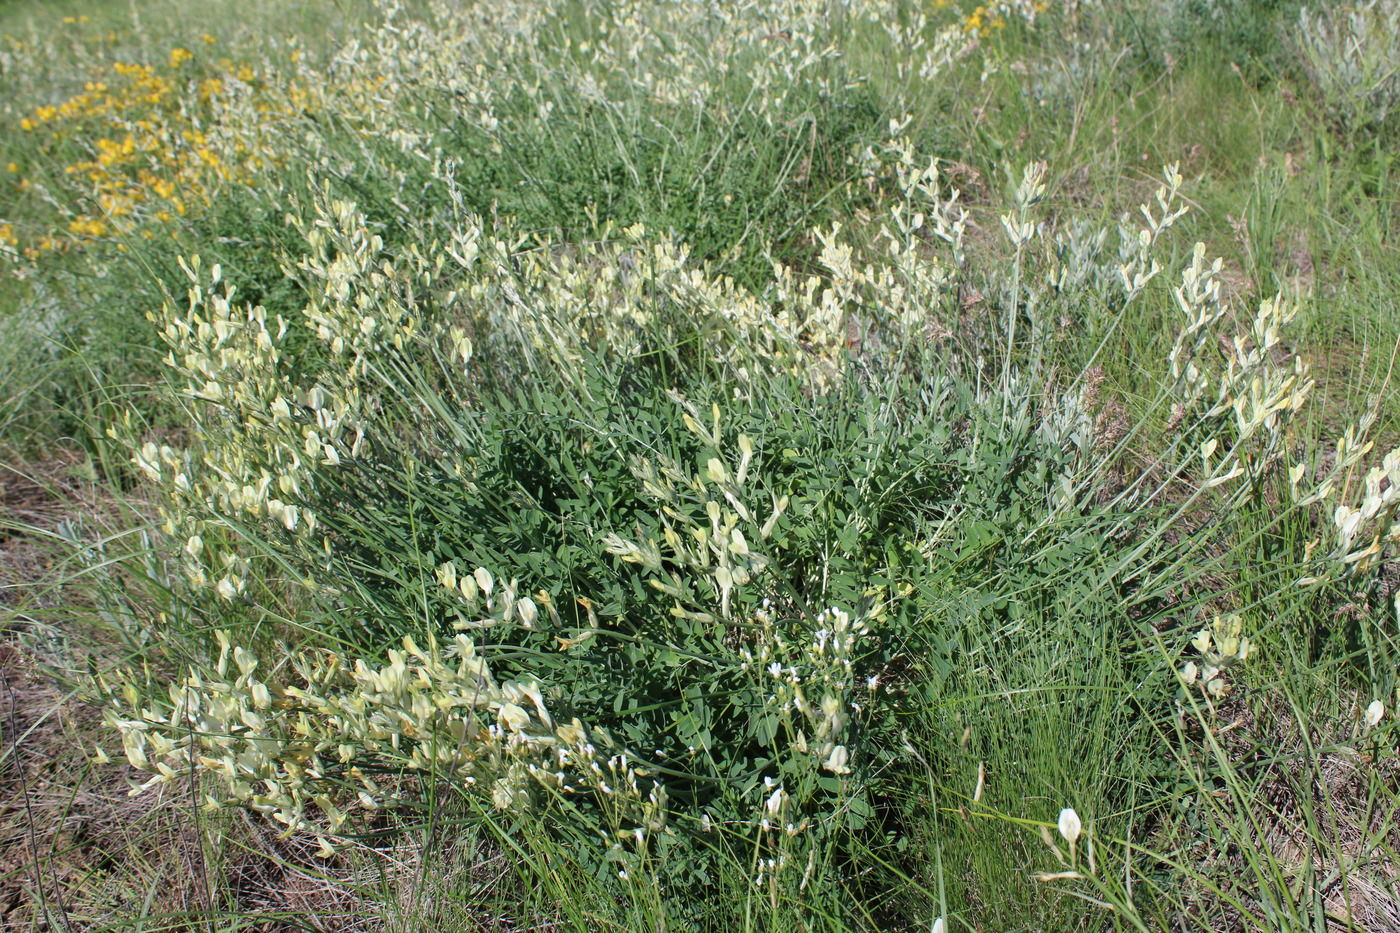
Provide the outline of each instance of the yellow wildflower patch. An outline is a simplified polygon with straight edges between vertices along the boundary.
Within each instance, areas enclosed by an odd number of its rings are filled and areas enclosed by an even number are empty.
[[[70,232],[80,236],[99,237],[104,235],[107,231],[107,226],[103,221],[89,217],[78,217],[69,222],[68,228]]]
[[[19,252],[30,259],[68,246],[142,231],[148,225],[162,225],[211,204],[223,185],[248,181],[252,173],[276,163],[268,121],[305,111],[314,104],[311,96],[294,82],[264,80],[261,68],[224,57],[211,64],[184,47],[174,47],[160,63],[112,61],[106,76],[94,75],[78,92],[59,102],[43,104],[19,116],[18,129],[35,135],[42,150],[63,160],[54,171],[66,192],[55,201],[75,207],[58,208],[47,231],[41,223]],[[20,178],[16,184],[22,192],[35,187],[30,178]],[[18,162],[6,166],[12,175],[23,173]],[[241,116],[228,116],[229,107],[246,108]],[[210,46],[218,40],[206,33],[200,40]],[[259,120],[248,120],[248,112],[260,114]]]

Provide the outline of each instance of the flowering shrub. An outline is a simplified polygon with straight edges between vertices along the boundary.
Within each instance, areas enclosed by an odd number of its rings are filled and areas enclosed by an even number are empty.
[[[1323,105],[1338,124],[1349,130],[1385,124],[1400,103],[1400,41],[1396,37],[1400,30],[1400,8],[1383,0],[1366,0],[1358,3],[1306,7],[1300,11],[1295,40],[1303,54],[1303,60]]]
[[[958,197],[903,143],[861,157],[903,194],[859,249],[837,229],[817,232],[823,273],[805,278],[777,264],[770,290],[757,296],[638,227],[618,243],[529,249],[459,207],[442,238],[390,248],[356,206],[323,193],[290,222],[305,244],[285,265],[308,297],[295,322],[237,302],[220,269],[188,263],[189,299],[161,316],[175,391],[199,428],[185,450],[139,440],[135,462],[164,492],[166,529],[181,547],[190,586],[211,591],[237,616],[268,598],[249,581],[277,579],[334,620],[334,647],[303,646],[275,665],[220,636],[218,654],[165,689],[128,677],[111,702],[131,762],[162,783],[211,774],[210,805],[250,806],[332,848],[362,812],[411,804],[413,780],[441,781],[516,815],[567,797],[570,824],[608,842],[596,857],[625,880],[645,873],[683,886],[708,872],[702,839],[747,856],[759,892],[809,884],[833,850],[898,830],[906,816],[878,809],[901,779],[909,696],[923,696],[915,669],[945,684],[973,677],[952,660],[1071,602],[1106,613],[1101,565],[1155,593],[1170,585],[1171,533],[1209,542],[1217,529],[1178,527],[1198,501],[1223,509],[1256,501],[1290,454],[1290,423],[1311,388],[1304,364],[1278,351],[1288,307],[1265,300],[1244,334],[1221,341],[1230,315],[1199,246],[1171,293],[1182,323],[1170,353],[1173,378],[1155,404],[1179,427],[1174,443],[1105,509],[1091,495],[1116,460],[1096,442],[1089,384],[1067,385],[1032,408],[1042,316],[1094,292],[1125,304],[1153,294],[1182,179],[1170,168],[1143,226],[1045,236],[1035,221],[1045,168],[1030,168],[1001,224],[1016,280],[979,279]],[[1033,307],[1029,338],[1011,314],[978,322],[975,338],[1004,346],[999,375],[949,366],[941,381],[925,375],[941,353],[936,335],[960,326],[957,293],[976,280],[1008,308]],[[1199,643],[1210,691],[1245,637],[1238,615],[1230,631]],[[1174,518],[1144,528],[1139,518],[1185,484]],[[989,555],[1035,570],[1025,579],[990,571]],[[909,410],[888,415],[868,392],[874,383]],[[1148,679],[1165,703],[1176,677],[1162,666]],[[931,623],[944,630],[938,647],[910,650]],[[1047,562],[1078,583],[1048,587]]]
[[[279,46],[247,63],[218,59],[219,41],[184,42],[142,64],[94,58],[90,86],[12,109],[9,176],[29,214],[0,224],[0,251],[35,308],[61,305],[61,285],[147,312],[161,372],[151,400],[101,423],[128,460],[110,471],[148,496],[155,520],[130,592],[101,543],[80,551],[104,621],[136,658],[100,676],[102,702],[141,792],[195,793],[209,811],[248,809],[339,859],[361,839],[423,830],[428,849],[446,818],[518,855],[522,877],[591,879],[601,922],[624,928],[818,928],[803,899],[832,891],[831,930],[964,922],[944,905],[986,898],[985,879],[1063,883],[1141,930],[1139,904],[1177,922],[1177,867],[1100,871],[1156,846],[1174,855],[1218,716],[1249,699],[1275,606],[1384,590],[1379,570],[1400,535],[1400,453],[1372,462],[1373,412],[1325,447],[1306,433],[1315,375],[1291,335],[1306,295],[1253,296],[1205,243],[1189,244],[1189,159],[1146,179],[1145,204],[1115,219],[1019,140],[972,166],[929,123],[927,93],[966,96],[1006,71],[1054,121],[1118,8],[1093,3],[701,2],[385,4],[324,56]],[[1059,871],[1028,873],[1033,858],[998,826],[1040,825]],[[1020,48],[1045,29],[1073,59],[1056,79],[1047,54]],[[990,906],[967,925],[1007,926]],[[10,44],[4,65],[41,54]],[[742,895],[716,908],[713,886]]]

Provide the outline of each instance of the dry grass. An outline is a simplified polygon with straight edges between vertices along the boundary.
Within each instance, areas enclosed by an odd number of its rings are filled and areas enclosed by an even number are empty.
[[[1313,916],[1325,916],[1329,929],[1379,933],[1400,929],[1400,801],[1400,762],[1390,749],[1369,747],[1359,725],[1361,702],[1352,721],[1314,719],[1277,691],[1232,699],[1219,706],[1216,732],[1235,778],[1251,802],[1250,825],[1236,822],[1232,846],[1220,847],[1218,835],[1204,835],[1188,848],[1193,861],[1210,874],[1223,891],[1236,896],[1260,893],[1242,888],[1257,884],[1262,864],[1283,901],[1312,906]],[[1199,904],[1202,914],[1226,919],[1225,929],[1254,929],[1223,900]],[[1246,863],[1246,850],[1254,850],[1253,866]],[[1225,782],[1217,793],[1228,794]]]

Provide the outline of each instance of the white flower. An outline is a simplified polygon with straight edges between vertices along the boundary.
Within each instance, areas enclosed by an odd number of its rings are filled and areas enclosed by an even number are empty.
[[[523,708],[511,703],[502,703],[498,712],[498,719],[513,732],[519,732],[529,724],[529,716]]]
[[[234,648],[233,654],[235,662],[241,673],[246,675],[251,673],[257,668],[259,661],[257,657],[251,652],[240,646]]]
[[[1058,820],[1058,829],[1060,834],[1071,846],[1075,845],[1081,833],[1082,825],[1079,817],[1074,809],[1066,807],[1060,812]]]
[[[1379,700],[1375,700],[1370,703],[1365,712],[1365,722],[1368,727],[1374,727],[1379,724],[1384,715],[1385,710],[1383,702]]]

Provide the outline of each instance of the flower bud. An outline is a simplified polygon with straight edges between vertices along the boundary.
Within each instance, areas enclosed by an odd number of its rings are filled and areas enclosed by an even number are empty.
[[[1081,833],[1082,825],[1079,817],[1074,809],[1066,807],[1060,812],[1058,820],[1058,829],[1060,834],[1071,846],[1075,845]]]

